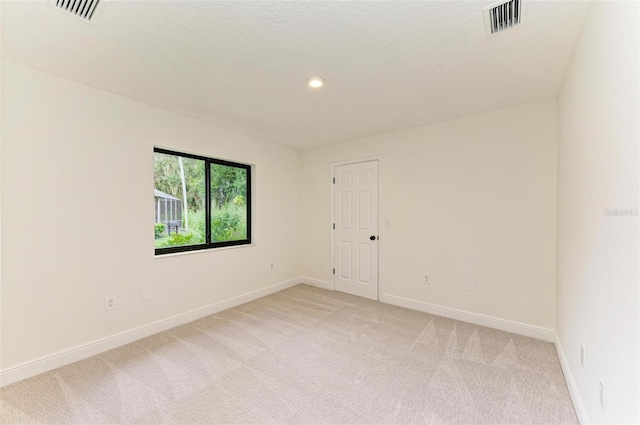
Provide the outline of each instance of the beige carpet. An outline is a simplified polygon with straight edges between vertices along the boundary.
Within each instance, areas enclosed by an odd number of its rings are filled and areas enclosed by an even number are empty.
[[[0,391],[0,423],[93,424],[205,424],[228,423],[255,424],[393,424],[577,424],[576,418],[553,344],[299,284],[298,286],[6,387]]]

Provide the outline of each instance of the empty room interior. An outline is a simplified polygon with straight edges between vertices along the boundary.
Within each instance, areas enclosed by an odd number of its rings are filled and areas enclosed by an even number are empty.
[[[85,424],[640,424],[640,3],[635,1],[224,1],[8,0],[0,2],[1,268],[0,311],[0,423]]]

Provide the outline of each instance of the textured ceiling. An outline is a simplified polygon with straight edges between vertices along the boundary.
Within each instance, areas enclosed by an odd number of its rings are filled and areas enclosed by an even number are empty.
[[[63,14],[41,1],[2,1],[2,58],[85,84],[294,147],[306,148],[412,127],[556,96],[590,4],[584,2],[528,1],[524,24],[517,28],[486,39],[482,9],[493,2],[475,1],[384,2],[270,1],[257,2],[157,1],[109,1],[94,26]],[[314,91],[305,86],[307,77],[320,75],[327,81],[324,88]]]

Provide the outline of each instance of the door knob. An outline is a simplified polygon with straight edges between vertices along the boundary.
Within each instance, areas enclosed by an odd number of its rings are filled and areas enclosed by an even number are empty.
[[[370,240],[374,241],[376,238],[375,236],[370,236]]]

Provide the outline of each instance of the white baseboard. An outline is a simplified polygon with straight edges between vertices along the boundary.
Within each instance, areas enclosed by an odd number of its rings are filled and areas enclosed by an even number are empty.
[[[300,279],[300,282],[309,285],[329,290],[333,290],[333,288],[331,282],[316,279],[302,276]]]
[[[586,410],[574,379],[561,342],[557,333],[553,333],[555,337],[554,342],[566,383],[579,421],[581,425],[586,425],[590,423]]]
[[[254,300],[288,288],[301,283],[301,278],[297,277],[265,288],[253,291],[165,319],[129,330],[85,344],[81,345],[30,361],[13,366],[0,371],[0,387],[64,366],[138,340],[152,335],[219,312]]]
[[[494,317],[441,306],[387,294],[380,295],[380,301],[386,303],[427,313],[454,319],[478,325],[526,336],[550,342],[554,342],[554,331],[549,329],[507,320]]]

